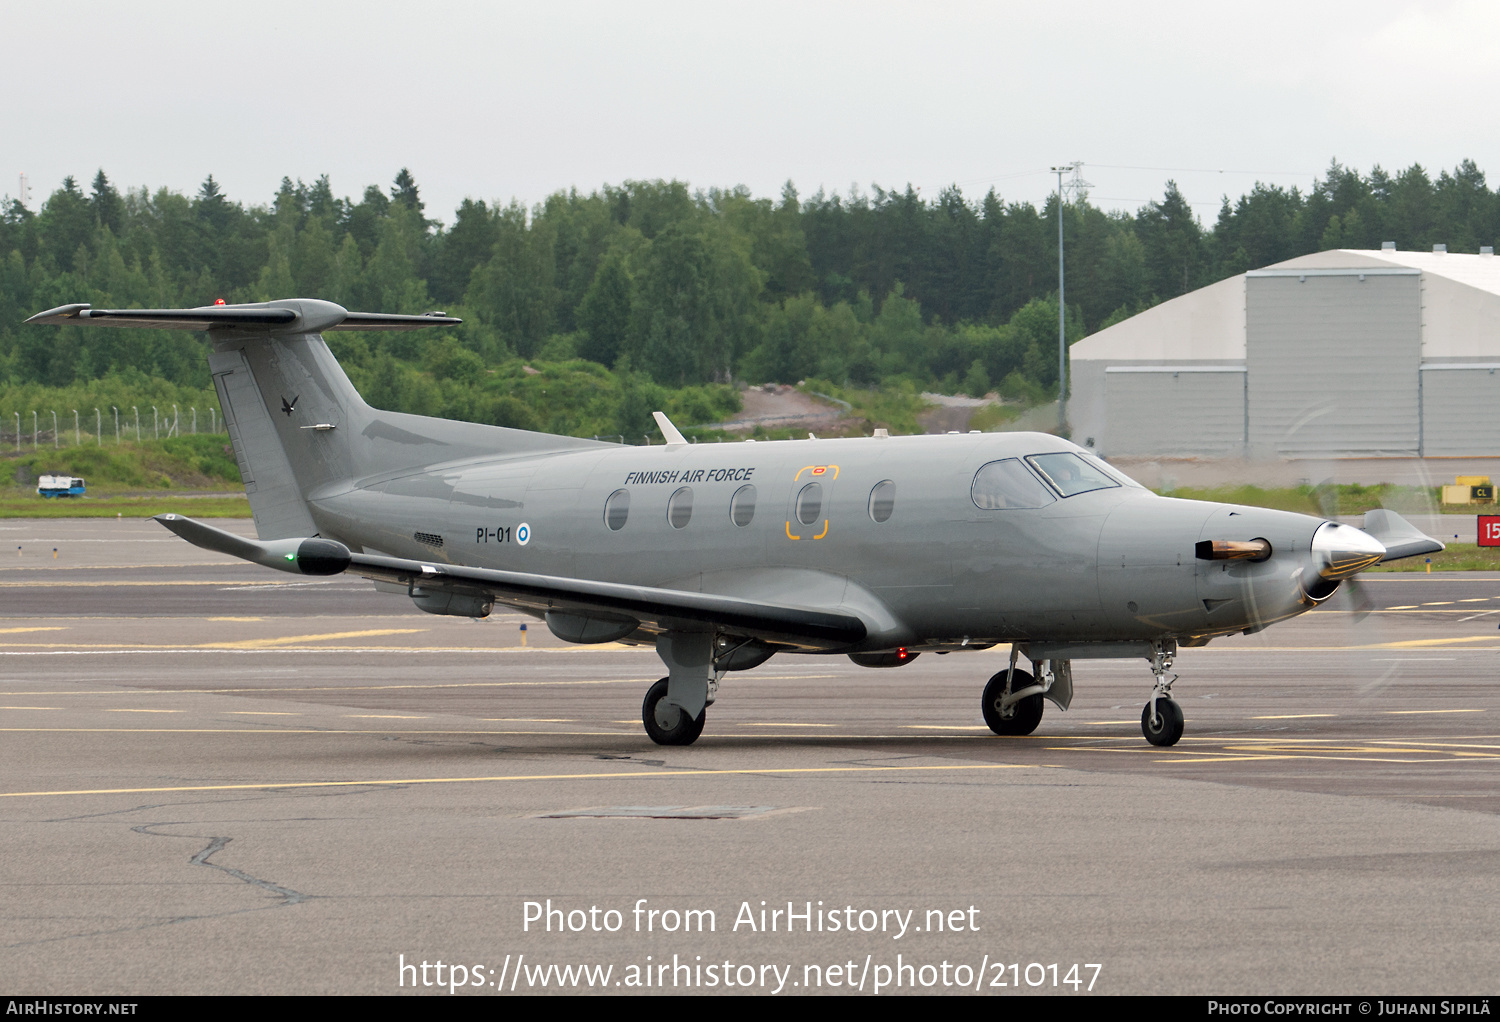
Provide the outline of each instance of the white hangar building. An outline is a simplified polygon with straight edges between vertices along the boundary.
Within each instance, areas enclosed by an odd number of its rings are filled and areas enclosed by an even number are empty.
[[[1403,252],[1388,244],[1381,250],[1334,250],[1308,255],[1233,277],[1162,304],[1071,345],[1072,391],[1069,410],[1073,439],[1107,457],[1290,459],[1489,457],[1500,455],[1500,264],[1489,248],[1480,255]]]

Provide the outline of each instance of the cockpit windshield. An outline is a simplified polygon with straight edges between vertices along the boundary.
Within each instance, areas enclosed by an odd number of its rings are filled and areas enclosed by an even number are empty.
[[[1100,489],[1120,487],[1121,483],[1103,470],[1076,454],[1065,452],[1029,456],[1026,460],[1038,470],[1064,498]]]
[[[1148,489],[1146,487],[1123,472],[1117,467],[1104,461],[1097,456],[1085,453],[1082,457],[1090,464],[1101,470],[1109,477],[1119,482],[1124,486],[1139,489]]]

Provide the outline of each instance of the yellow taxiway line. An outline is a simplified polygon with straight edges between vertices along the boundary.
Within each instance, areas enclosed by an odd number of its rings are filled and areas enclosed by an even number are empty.
[[[335,781],[269,782],[242,784],[18,792],[0,792],[0,798],[219,791],[440,784],[513,782],[557,780],[595,780],[699,777],[737,775],[831,774],[927,771],[950,771],[1036,769],[1043,765],[1021,764],[947,764],[937,765],[795,768],[750,768],[707,770],[663,770],[566,774],[516,775]]]

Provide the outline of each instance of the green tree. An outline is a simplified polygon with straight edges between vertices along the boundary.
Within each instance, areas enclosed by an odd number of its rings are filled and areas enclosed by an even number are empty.
[[[584,336],[578,350],[579,356],[604,365],[613,365],[627,342],[633,298],[633,282],[622,254],[617,252],[605,257],[600,263],[598,270],[576,313],[576,322]]]
[[[965,376],[963,383],[963,388],[966,393],[975,398],[981,398],[988,393],[991,387],[990,377],[982,360],[976,359],[971,365]]]
[[[408,169],[403,167],[396,176],[390,192],[392,202],[403,205],[420,217],[425,209],[425,204],[420,200],[418,187],[413,177]]]
[[[111,184],[101,167],[97,173],[92,185],[91,203],[97,224],[108,229],[117,235],[121,232],[125,213],[123,199]]]

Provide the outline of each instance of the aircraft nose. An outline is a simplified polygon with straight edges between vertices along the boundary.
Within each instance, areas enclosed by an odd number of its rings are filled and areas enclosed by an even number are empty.
[[[1388,551],[1380,541],[1361,529],[1328,521],[1317,529],[1311,543],[1312,569],[1321,580],[1336,582],[1347,578],[1380,562]]]

